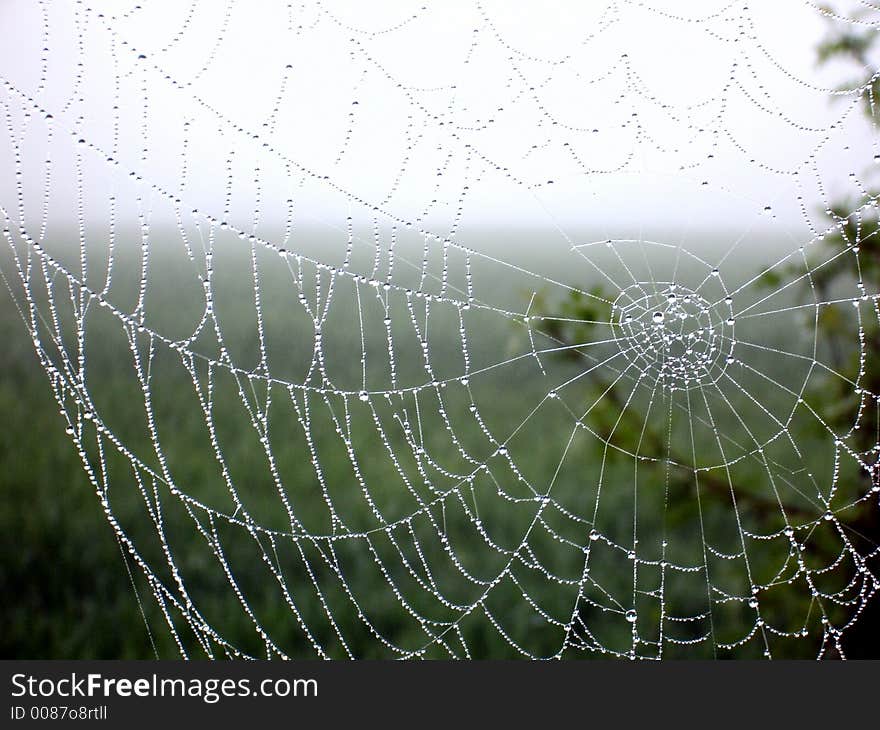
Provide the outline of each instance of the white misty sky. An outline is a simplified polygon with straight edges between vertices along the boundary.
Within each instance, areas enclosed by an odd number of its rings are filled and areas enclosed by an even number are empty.
[[[548,227],[565,232],[588,229],[629,236],[656,229],[785,229],[805,234],[800,197],[812,215],[825,197],[856,190],[871,160],[873,139],[849,96],[830,104],[828,91],[853,72],[815,67],[815,46],[829,26],[812,5],[798,0],[738,2],[388,2],[180,2],[53,2],[45,7],[27,0],[11,0],[0,4],[2,99],[11,121],[0,134],[0,162],[10,170],[16,146],[21,150],[27,219],[38,220],[49,159],[51,221],[76,221],[76,158],[81,155],[85,217],[98,223],[109,218],[109,195],[116,195],[118,220],[133,223],[142,209],[156,222],[171,221],[172,206],[126,174],[131,169],[183,202],[245,227],[282,225],[292,198],[297,221],[342,225],[347,214],[370,217],[342,191],[434,232],[465,236],[471,226]],[[14,180],[6,175],[0,185],[3,207],[15,211]],[[53,141],[41,113],[22,117],[31,102],[52,114]],[[227,188],[227,160],[231,159],[232,191]],[[121,161],[108,166],[106,154]]]

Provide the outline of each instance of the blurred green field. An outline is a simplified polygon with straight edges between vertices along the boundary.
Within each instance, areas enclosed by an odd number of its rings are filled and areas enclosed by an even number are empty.
[[[288,275],[271,255],[258,262],[267,368],[277,382],[267,389],[261,361],[249,246],[233,242],[214,257],[212,306],[238,373],[196,361],[189,373],[177,353],[159,345],[150,363],[152,417],[161,443],[161,460],[151,441],[131,354],[149,352],[148,334],[126,335],[112,311],[89,309],[84,346],[88,392],[104,426],[142,462],[138,471],[84,420],[81,439],[121,526],[165,586],[175,585],[163,551],[170,548],[200,615],[235,647],[254,656],[266,650],[215,556],[220,545],[251,612],[288,656],[313,655],[277,579],[280,574],[313,638],[335,657],[349,651],[360,658],[389,655],[360,617],[396,646],[414,651],[427,642],[416,614],[443,623],[454,619],[458,610],[435,599],[405,566],[419,564],[450,603],[472,604],[480,593],[462,572],[491,581],[535,519],[537,496],[526,485],[538,485],[554,499],[528,540],[532,559],[566,581],[581,581],[589,531],[602,533],[592,549],[582,620],[600,645],[625,654],[631,643],[631,626],[618,606],[635,605],[644,637],[657,637],[662,616],[705,617],[666,626],[664,656],[713,656],[712,644],[686,644],[712,630],[717,642],[733,642],[751,632],[756,612],[743,601],[720,601],[722,595],[747,596],[751,582],[775,586],[761,595],[761,618],[781,631],[821,633],[820,612],[802,579],[785,580],[794,561],[767,473],[781,477],[773,486],[795,521],[812,524],[825,510],[804,494],[830,481],[834,464],[828,438],[785,391],[774,392],[762,378],[741,368],[726,390],[727,405],[656,392],[622,369],[590,368],[615,354],[615,344],[532,357],[528,331],[517,318],[497,315],[505,307],[524,309],[531,284],[491,266],[473,273],[479,290],[497,295],[496,309],[468,313],[465,327],[473,372],[467,388],[458,382],[463,348],[455,313],[436,305],[430,324],[433,377],[444,385],[426,388],[404,298],[391,302],[401,382],[423,390],[391,398],[370,395],[369,409],[356,392],[389,390],[384,312],[358,299],[358,286],[337,285],[322,347],[338,391],[293,394],[284,382],[302,382],[311,361],[313,332]],[[0,437],[0,591],[6,597],[0,651],[4,657],[121,658],[168,657],[178,653],[159,607],[140,571],[123,554],[80,463],[13,300],[5,291],[0,308],[0,410],[7,424]],[[562,634],[544,615],[567,621],[577,589],[517,563],[515,578],[494,588],[482,609],[503,619],[504,634],[482,614],[461,622],[462,639],[476,656],[518,656],[506,634],[527,640],[530,654],[552,655]],[[151,259],[144,326],[177,338],[191,331],[205,310],[194,272],[173,259]],[[215,454],[192,377],[204,387],[211,372],[213,420],[228,474],[247,512],[266,533],[257,540],[236,523],[212,518],[199,504],[231,519],[239,512]],[[808,320],[801,331],[755,322],[747,337],[785,349],[811,351]],[[814,570],[833,563],[839,549],[835,532],[821,522],[798,535],[809,547]],[[108,299],[127,312],[138,297],[140,266],[121,258]],[[746,356],[753,370],[821,387],[809,373],[764,352]],[[370,537],[332,541],[269,539],[294,529],[277,489],[278,480],[293,506],[298,529],[309,536],[369,532]],[[816,637],[773,638],[774,656],[816,656]],[[263,406],[269,393],[271,470],[248,409]],[[738,526],[768,539],[751,541],[750,577],[739,562],[720,557],[741,550]],[[843,509],[861,489],[844,463],[834,506]],[[581,324],[560,336],[578,342],[608,339],[602,325]],[[161,483],[137,483],[149,471],[172,474],[174,485],[198,504],[181,502]],[[836,569],[817,576],[828,591],[842,589],[852,573]],[[179,618],[175,626],[192,656],[202,655],[197,639]],[[565,309],[564,291],[538,292],[549,312]],[[765,646],[755,639],[722,655],[760,657]],[[728,276],[744,280],[763,263],[742,259]],[[190,345],[193,352],[219,352],[208,330]],[[708,468],[698,490],[692,469],[667,465],[667,458]],[[662,562],[703,566],[711,573],[665,571]],[[789,437],[773,438],[777,413],[790,418]],[[103,281],[107,261],[93,258],[89,280]],[[160,506],[167,545],[160,540],[150,514]],[[470,460],[488,465],[464,483],[451,475],[468,473]],[[638,534],[638,576],[625,548]],[[53,284],[56,301],[70,300],[64,279]],[[437,525],[442,524],[456,559],[439,544]],[[74,361],[75,327],[62,323]],[[555,346],[537,326],[537,350]],[[503,435],[510,460],[486,434]],[[600,301],[595,317],[607,321],[611,309]],[[424,301],[415,303],[416,319],[427,318]],[[413,458],[415,442],[431,460]],[[757,457],[747,438],[766,445]],[[34,286],[36,302],[44,306],[46,293]],[[470,416],[469,405],[477,404],[482,423]],[[736,511],[731,506],[731,485],[739,497]],[[294,279],[321,278],[317,270]],[[383,528],[397,519],[403,529]],[[330,623],[321,601],[332,607]]]
[[[45,375],[33,351],[33,344],[6,290],[0,298],[0,331],[4,346],[0,352],[0,407],[6,427],[0,430],[1,497],[0,502],[0,591],[3,595],[4,631],[0,632],[0,652],[4,658],[151,658],[152,651],[117,544],[66,434]]]

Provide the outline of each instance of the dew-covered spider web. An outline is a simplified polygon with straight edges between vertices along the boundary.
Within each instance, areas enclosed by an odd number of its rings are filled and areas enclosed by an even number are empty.
[[[11,39],[1,57],[3,271],[82,465],[119,543],[131,582],[152,638],[185,657],[843,657],[847,634],[875,598],[878,584],[878,228],[873,182],[877,144],[865,112],[876,86],[872,68],[817,68],[814,47],[826,31],[873,35],[880,18],[868,2],[831,10],[803,2],[349,3],[327,1],[131,3],[89,1],[8,3],[0,12]]]

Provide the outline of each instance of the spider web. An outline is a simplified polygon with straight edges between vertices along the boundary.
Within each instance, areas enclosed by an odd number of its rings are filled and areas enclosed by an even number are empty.
[[[674,14],[655,3],[623,2],[516,12],[487,3],[360,8],[324,1],[253,6],[221,4],[41,3],[22,8],[16,59],[3,61],[4,167],[15,172],[0,201],[11,255],[3,267],[75,448],[126,559],[148,628],[163,621],[182,656],[319,657],[843,656],[843,638],[877,590],[877,544],[864,529],[877,504],[880,399],[871,389],[879,318],[877,282],[860,275],[875,229],[861,108],[868,86],[840,89],[790,66],[773,45],[781,31],[763,11],[741,2],[681,4]],[[874,30],[878,19],[792,4],[799,14]],[[858,201],[842,212],[831,201],[842,194]]]

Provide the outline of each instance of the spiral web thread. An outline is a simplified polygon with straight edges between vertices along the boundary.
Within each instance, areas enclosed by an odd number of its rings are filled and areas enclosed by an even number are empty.
[[[877,508],[880,397],[868,387],[879,313],[876,283],[860,278],[875,208],[858,153],[845,182],[854,208],[833,213],[826,161],[846,156],[868,87],[838,90],[795,75],[765,47],[754,12],[746,3],[700,4],[676,14],[647,3],[612,2],[599,8],[574,43],[541,58],[506,38],[503,11],[480,3],[455,5],[466,40],[449,84],[426,88],[403,80],[406,67],[383,65],[384,42],[418,45],[438,8],[407,6],[359,27],[333,2],[276,3],[257,9],[230,0],[220,11],[197,2],[164,8],[165,23],[145,22],[149,5],[34,3],[30,55],[1,70],[5,169],[16,171],[2,198],[3,232],[13,254],[3,276],[15,297],[75,447],[137,582],[144,581],[182,656],[477,657],[844,655],[843,638],[877,591],[877,547],[856,521]],[[648,168],[670,170],[695,196],[713,195],[755,215],[715,254],[684,226],[677,240],[644,234],[637,200],[629,223],[586,238],[555,205],[559,189],[595,197],[612,179],[634,180]],[[702,34],[724,59],[722,79],[693,102],[656,95],[615,33],[639,21]],[[532,202],[542,216],[530,243],[562,252],[522,263],[514,249],[479,248],[471,194],[493,180],[515,203]],[[804,144],[780,161],[754,153],[727,109],[737,101]],[[259,98],[240,99],[208,81],[250,43],[271,49],[277,64],[261,56]],[[736,261],[787,206],[799,212],[800,228],[758,268]],[[173,395],[165,396],[164,378],[178,378],[202,424],[199,444],[180,447]],[[299,113],[325,122],[321,94],[340,100],[326,148],[292,132]],[[315,66],[340,60],[351,86],[292,90]],[[773,200],[751,198],[747,181],[715,173],[719,159],[778,186]],[[598,127],[556,108],[559,78],[579,109],[613,109]],[[823,100],[811,120],[790,116],[781,100],[791,88]],[[366,163],[381,121],[400,128],[382,150],[384,169]],[[831,21],[873,30],[880,19],[813,9]],[[494,93],[460,99],[481,63]],[[615,54],[596,70],[581,53],[608,39]],[[119,348],[108,363],[93,354],[92,330]],[[181,450],[209,465],[211,479],[187,470]],[[841,265],[858,272],[827,287],[820,277]],[[316,36],[327,54],[317,59],[296,51]],[[829,317],[846,346],[825,341]],[[66,186],[74,191],[73,221],[63,202]],[[114,377],[129,378],[119,391],[104,392]]]

